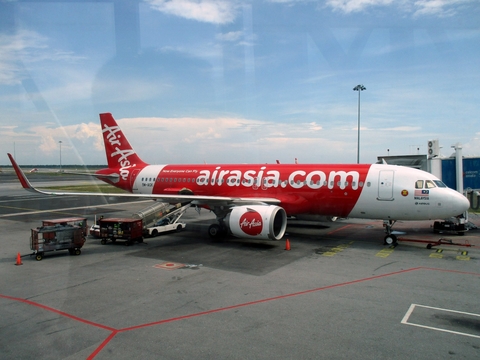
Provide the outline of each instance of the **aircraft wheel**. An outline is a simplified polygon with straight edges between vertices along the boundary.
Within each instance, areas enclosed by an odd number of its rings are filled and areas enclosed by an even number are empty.
[[[41,261],[43,258],[43,253],[37,253],[35,257],[35,258],[37,261]]]
[[[389,235],[385,236],[384,240],[384,244],[389,245],[395,245],[397,244],[397,240],[396,236],[391,234],[392,235]]]
[[[210,237],[215,238],[219,237],[220,233],[221,235],[221,230],[220,225],[216,224],[211,224],[208,230]]]

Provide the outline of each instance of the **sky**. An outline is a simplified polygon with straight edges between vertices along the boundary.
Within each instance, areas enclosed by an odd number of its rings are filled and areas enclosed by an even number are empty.
[[[452,156],[454,145],[462,145],[463,156],[480,156],[480,3],[476,0],[217,0],[136,0],[48,1],[0,0],[0,164],[9,165],[7,153],[13,153],[20,165],[97,165],[106,163],[98,115],[106,111],[113,114],[133,147],[145,162],[158,164],[181,163],[293,163],[297,158],[299,163],[356,163],[359,150],[360,163],[375,163],[378,156],[426,154],[428,140],[439,140],[442,156]],[[352,89],[360,84],[367,88],[360,92]],[[360,118],[360,147],[358,143],[358,114]]]

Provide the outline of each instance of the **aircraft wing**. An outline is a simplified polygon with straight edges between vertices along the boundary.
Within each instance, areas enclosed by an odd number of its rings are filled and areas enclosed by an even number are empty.
[[[23,188],[31,192],[47,195],[60,196],[91,196],[114,197],[136,198],[157,200],[169,203],[180,203],[191,202],[192,205],[221,206],[251,205],[262,204],[277,204],[281,203],[281,200],[274,198],[248,198],[234,197],[212,196],[185,195],[175,194],[143,194],[121,193],[106,193],[84,192],[67,192],[43,190],[36,188],[31,184],[10,153],[7,153],[8,156]]]
[[[98,178],[102,178],[115,180],[119,178],[119,175],[117,174],[110,174],[112,175],[102,174],[89,173],[79,172],[63,171],[59,174],[66,175],[77,175],[93,177]]]

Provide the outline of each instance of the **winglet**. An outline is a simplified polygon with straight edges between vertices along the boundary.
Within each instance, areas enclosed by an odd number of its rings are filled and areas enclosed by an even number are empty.
[[[20,168],[13,157],[10,153],[7,153],[8,156],[10,160],[18,178],[23,188],[29,191],[34,192],[41,192],[34,188],[31,184],[26,177],[24,173]]]

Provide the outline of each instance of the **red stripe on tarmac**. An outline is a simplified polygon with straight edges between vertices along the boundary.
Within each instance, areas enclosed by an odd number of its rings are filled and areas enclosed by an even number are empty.
[[[28,300],[9,296],[0,294],[0,298],[2,298],[20,302],[40,308],[60,315],[73,320],[81,322],[85,324],[94,326],[105,330],[112,331],[116,331],[116,329],[100,324],[84,319],[78,317],[64,312],[48,306]]]
[[[360,283],[415,271],[422,270],[447,272],[465,275],[480,276],[479,273],[466,272],[446,269],[423,267],[417,267],[379,275],[355,280],[297,292],[258,300],[239,304],[210,310],[191,314],[162,320],[121,329],[117,329],[89,321],[66,313],[50,307],[28,300],[4,295],[0,294],[0,298],[21,302],[47,310],[77,321],[100,328],[111,331],[111,333],[97,348],[87,359],[94,359],[117,334],[121,332],[125,332],[138,329],[197,317],[225,311],[249,306],[298,296],[336,288]]]
[[[95,351],[90,354],[87,358],[87,360],[90,360],[97,356],[99,352],[117,335],[118,331],[114,331],[99,345]]]
[[[350,227],[354,226],[354,224],[350,224],[343,226],[339,228],[327,233],[326,235],[330,235],[340,231],[343,230],[344,230]]]
[[[391,276],[414,271],[421,269],[420,267],[418,268],[413,268],[376,276],[360,279],[338,284],[330,285],[318,288],[282,295],[239,304],[215,309],[187,315],[166,319],[150,323],[124,328],[117,331],[121,332],[128,331],[161,324],[182,320],[225,311],[258,304],[289,298],[321,291],[350,285],[372,280]]]

